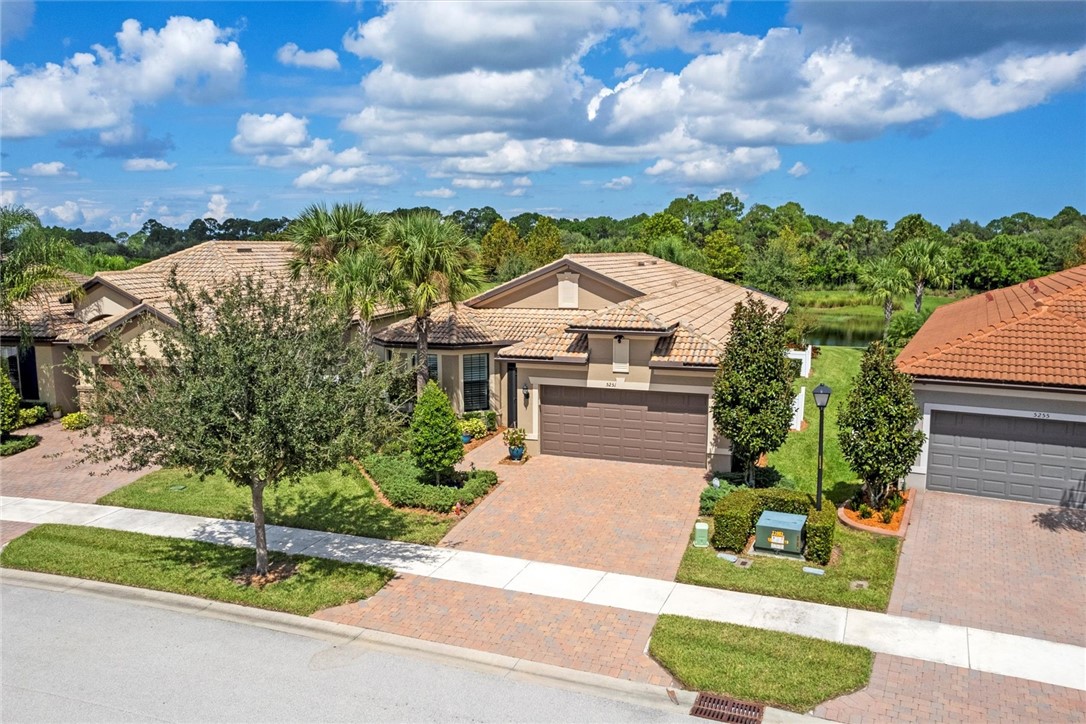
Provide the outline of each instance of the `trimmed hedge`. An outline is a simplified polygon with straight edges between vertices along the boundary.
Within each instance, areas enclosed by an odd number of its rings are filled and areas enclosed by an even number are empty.
[[[498,422],[497,412],[492,410],[487,410],[483,411],[474,411],[464,413],[462,417],[466,420],[473,419],[477,419],[482,420],[485,424],[488,432],[496,431]]]
[[[7,439],[0,443],[0,457],[4,457],[14,455],[37,446],[40,442],[42,438],[37,435],[9,435]]]
[[[813,498],[808,493],[777,488],[745,489],[734,491],[720,500],[713,511],[715,525],[712,543],[715,548],[740,551],[744,548],[761,513],[766,510],[807,516],[805,531],[806,544],[805,557],[809,560],[824,564],[828,563],[832,552],[834,536],[837,520],[836,509],[832,503],[825,501],[821,511],[815,510]]]
[[[18,414],[18,427],[28,427],[42,422],[48,419],[49,414],[46,406],[33,406],[20,408]]]
[[[363,459],[363,466],[385,496],[394,506],[426,509],[444,513],[452,510],[457,502],[467,505],[484,496],[497,482],[497,474],[489,470],[474,470],[466,473],[457,471],[454,476],[454,484],[435,484],[423,481],[423,474],[408,455],[397,456],[374,454]]]

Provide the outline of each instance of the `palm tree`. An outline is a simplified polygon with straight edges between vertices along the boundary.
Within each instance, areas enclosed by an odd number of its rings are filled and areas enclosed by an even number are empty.
[[[391,289],[397,302],[413,315],[417,340],[416,375],[417,394],[421,395],[429,377],[427,361],[431,313],[434,307],[443,302],[457,303],[475,291],[482,280],[482,274],[475,264],[477,254],[474,245],[456,224],[431,213],[415,212],[389,219],[386,225],[386,244],[391,263]]]
[[[315,204],[307,207],[287,229],[286,236],[294,248],[294,257],[289,265],[294,280],[299,279],[304,272],[309,272],[320,278],[325,267],[337,260],[341,255],[380,244],[382,225],[381,217],[371,213],[358,203],[336,203],[330,210],[323,204]]]
[[[895,255],[910,277],[914,288],[915,297],[914,304],[916,313],[920,314],[925,287],[929,284],[939,286],[949,285],[951,278],[949,261],[945,247],[937,241],[923,238],[914,238],[902,244],[896,251]]]
[[[65,270],[85,260],[82,252],[64,237],[46,235],[37,216],[23,206],[0,206],[0,258],[3,262],[0,277],[0,319],[4,325],[19,329],[20,345],[29,345],[31,338],[30,322],[26,317],[26,302],[30,300],[47,301],[46,296],[59,297],[66,293],[78,291],[79,286]]]
[[[322,267],[321,276],[328,283],[333,300],[340,306],[357,314],[361,327],[364,340],[368,344],[372,322],[381,304],[392,301],[389,259],[383,248],[374,244],[351,251],[341,252],[333,261]]]
[[[888,325],[892,315],[894,299],[897,295],[905,293],[909,290],[910,282],[909,273],[895,257],[887,256],[869,261],[859,268],[859,281],[874,303],[882,305],[884,313],[884,324]]]

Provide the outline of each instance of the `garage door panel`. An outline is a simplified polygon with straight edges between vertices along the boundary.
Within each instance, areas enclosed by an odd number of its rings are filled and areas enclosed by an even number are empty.
[[[1067,490],[1083,478],[1081,461],[1086,455],[1086,424],[1071,422],[935,411],[931,417],[928,462],[928,488],[1040,503],[1058,504]]]
[[[708,436],[708,397],[703,395],[589,388],[543,386],[541,393],[541,448],[543,453],[694,466],[705,465]]]

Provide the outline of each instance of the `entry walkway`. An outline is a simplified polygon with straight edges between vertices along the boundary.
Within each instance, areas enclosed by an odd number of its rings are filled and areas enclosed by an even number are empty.
[[[911,618],[681,584],[675,582],[467,551],[268,525],[268,547],[281,552],[383,566],[411,575],[582,602],[649,614],[672,614],[780,631],[861,646],[882,653],[1086,691],[1086,651],[1084,647]],[[254,526],[250,523],[116,507],[23,498],[0,497],[0,520],[27,523],[65,523],[203,541],[238,547],[251,547]]]

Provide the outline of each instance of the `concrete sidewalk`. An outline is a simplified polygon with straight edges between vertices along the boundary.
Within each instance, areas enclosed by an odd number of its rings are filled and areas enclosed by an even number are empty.
[[[275,551],[383,566],[409,574],[655,614],[671,614],[775,630],[866,647],[872,651],[1086,691],[1086,648],[1036,639],[885,614],[694,586],[668,581],[466,551],[268,525],[268,546]],[[238,547],[252,547],[253,527],[251,523],[115,507],[0,496],[0,520],[31,523],[66,523],[210,542]]]

